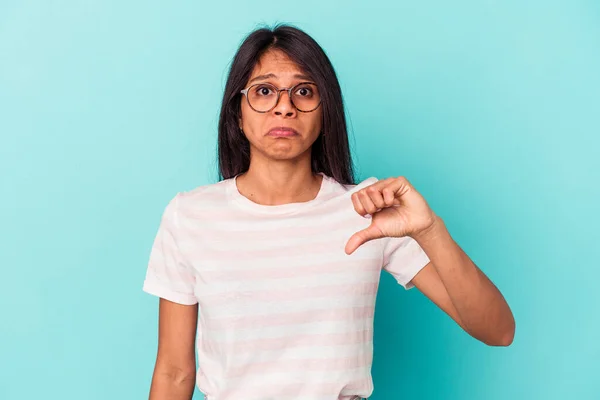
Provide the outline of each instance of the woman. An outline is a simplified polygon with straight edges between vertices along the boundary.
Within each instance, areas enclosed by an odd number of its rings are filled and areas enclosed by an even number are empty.
[[[219,164],[222,181],[177,194],[166,207],[151,253],[143,290],[160,297],[158,353],[150,391],[150,400],[190,400],[195,382],[208,400],[253,399],[360,399],[369,397],[373,390],[371,375],[374,304],[382,268],[391,273],[405,289],[416,287],[474,337],[490,345],[510,345],[514,334],[514,319],[501,294],[452,239],[441,220],[404,176],[377,181],[376,177],[354,184],[341,91],[332,65],[319,45],[305,33],[291,26],[255,30],[244,41],[233,60],[226,85],[219,123]],[[196,371],[195,341],[199,365]]]

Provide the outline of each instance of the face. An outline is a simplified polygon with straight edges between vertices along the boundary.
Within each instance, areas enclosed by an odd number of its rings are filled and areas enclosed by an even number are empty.
[[[251,158],[259,156],[274,160],[296,160],[303,157],[310,159],[310,148],[320,134],[322,121],[322,105],[310,112],[299,112],[291,102],[287,92],[282,91],[276,106],[268,112],[260,113],[251,108],[246,97],[242,95],[241,108],[241,116],[239,124],[250,143],[251,153]],[[279,88],[289,88],[300,82],[312,81],[298,65],[288,58],[286,54],[277,50],[272,50],[264,53],[252,72],[245,88],[257,83],[269,83]],[[274,128],[278,127],[291,128],[297,132],[291,135],[287,132],[284,136],[279,132],[269,132]]]

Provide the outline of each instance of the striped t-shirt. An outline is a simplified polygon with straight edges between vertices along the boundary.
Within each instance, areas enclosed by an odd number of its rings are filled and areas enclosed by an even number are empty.
[[[347,241],[354,233],[367,227],[371,220],[361,216],[355,211],[350,197],[352,193],[377,181],[373,176],[356,185],[344,185],[322,173],[323,179],[317,197],[311,201],[270,206],[255,203],[239,193],[234,178],[177,193],[165,208],[151,252],[143,288],[147,292],[174,302],[189,305],[198,303],[199,310],[196,345],[198,365],[196,384],[207,400],[347,400],[370,396],[373,390],[372,371],[374,305],[382,268],[390,273],[407,290],[413,287],[411,280],[430,260],[416,241],[409,237],[376,239],[361,245],[351,256],[344,252]]]

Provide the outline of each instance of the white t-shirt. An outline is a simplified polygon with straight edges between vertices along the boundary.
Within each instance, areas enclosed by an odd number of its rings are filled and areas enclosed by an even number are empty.
[[[411,279],[429,262],[429,258],[415,240],[409,237],[376,239],[361,245],[351,256],[344,252],[347,241],[354,233],[367,227],[371,220],[361,216],[355,211],[350,197],[352,193],[377,181],[373,176],[356,185],[343,185],[322,173],[323,178],[320,190],[315,199],[307,202],[268,206],[255,203],[239,193],[234,178],[179,193],[166,206],[151,252],[143,291],[184,305],[199,304],[196,346],[199,366],[196,379],[197,386],[208,400],[342,400],[371,396],[373,389],[371,373],[374,306],[382,268],[392,274],[405,289],[412,289]]]

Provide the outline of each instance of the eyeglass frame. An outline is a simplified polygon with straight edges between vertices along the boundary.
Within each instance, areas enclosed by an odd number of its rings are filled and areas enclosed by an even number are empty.
[[[314,109],[307,111],[300,110],[294,103],[292,99],[292,89],[294,89],[298,86],[304,84],[311,84],[317,87],[316,83],[308,81],[303,81],[305,82],[300,82],[293,86],[289,88],[279,88],[272,84],[268,83],[257,83],[250,86],[244,89],[240,90],[240,93],[244,95],[248,101],[248,105],[256,112],[261,113],[266,113],[272,111],[278,104],[280,99],[280,95],[282,91],[287,91],[290,102],[296,110],[303,113],[307,113],[312,112],[319,108],[322,102],[322,99],[319,93],[319,102]],[[268,85],[274,88],[277,93],[277,98],[275,103],[273,107],[268,110],[264,111],[258,111],[252,106],[250,101],[248,97],[248,93],[249,89],[253,87],[259,85]]]

